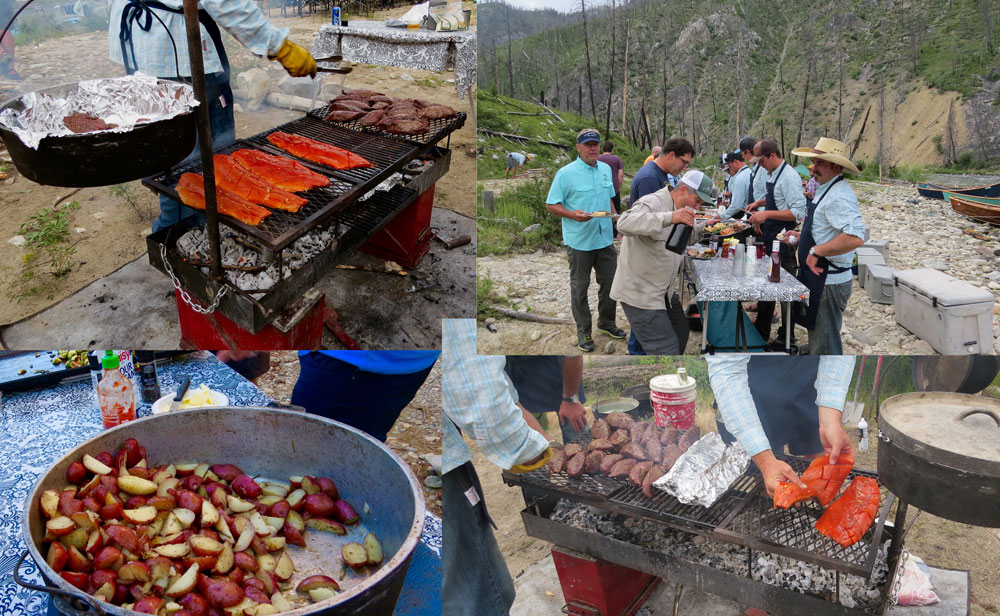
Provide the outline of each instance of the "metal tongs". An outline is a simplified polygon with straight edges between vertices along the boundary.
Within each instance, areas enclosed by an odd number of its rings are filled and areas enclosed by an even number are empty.
[[[339,74],[349,74],[354,69],[350,67],[326,68],[317,66],[317,72],[325,72]],[[317,65],[322,62],[340,62],[344,58],[340,55],[334,55],[323,58],[314,58]]]

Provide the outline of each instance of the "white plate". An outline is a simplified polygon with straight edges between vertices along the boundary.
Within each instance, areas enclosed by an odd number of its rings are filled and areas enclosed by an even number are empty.
[[[163,396],[152,404],[152,414],[158,414],[168,412],[169,406],[177,392],[174,392]],[[229,403],[228,397],[224,394],[214,390],[210,390],[211,394],[211,402],[208,406],[227,406]],[[201,408],[203,407],[191,407],[185,408]]]

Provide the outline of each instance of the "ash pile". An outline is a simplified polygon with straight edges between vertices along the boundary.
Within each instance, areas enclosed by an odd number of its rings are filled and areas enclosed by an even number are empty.
[[[228,227],[220,225],[220,249],[225,277],[231,284],[244,291],[262,294],[271,289],[279,280],[279,259],[284,259],[281,263],[281,275],[286,278],[325,250],[332,247],[347,229],[342,224],[324,228],[316,228],[295,241],[278,255],[269,255],[269,251]],[[176,247],[185,259],[199,266],[204,274],[209,275],[209,244],[206,229],[196,227],[190,230],[178,239]]]
[[[562,498],[549,518],[554,521],[676,557],[695,564],[711,567],[732,574],[746,576],[747,548],[697,534],[684,532],[653,522],[602,510]],[[751,564],[751,575],[754,580],[832,601],[837,592],[836,572],[813,564],[755,550],[756,559]],[[887,552],[890,541],[886,541],[879,549],[871,579],[841,572],[839,602],[849,609],[877,604],[881,597],[881,590],[888,576]]]

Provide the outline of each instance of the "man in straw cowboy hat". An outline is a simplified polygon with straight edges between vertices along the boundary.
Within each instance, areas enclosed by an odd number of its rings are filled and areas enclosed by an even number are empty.
[[[823,136],[813,148],[801,147],[793,150],[793,155],[813,159],[812,174],[819,184],[812,199],[808,201],[805,221],[800,234],[791,231],[788,235],[799,235],[798,248],[799,265],[797,278],[810,289],[809,305],[795,316],[795,321],[808,329],[810,355],[842,355],[842,343],[840,335],[843,314],[852,290],[851,266],[855,249],[863,245],[866,229],[861,216],[858,199],[842,173],[859,174],[859,170],[849,158],[846,144]]]

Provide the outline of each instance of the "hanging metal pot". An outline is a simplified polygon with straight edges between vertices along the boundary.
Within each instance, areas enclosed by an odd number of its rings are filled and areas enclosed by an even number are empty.
[[[928,392],[902,394],[888,399],[882,405],[879,418],[878,472],[880,480],[900,499],[931,514],[958,522],[987,527],[1000,527],[1000,400],[965,394]]]

